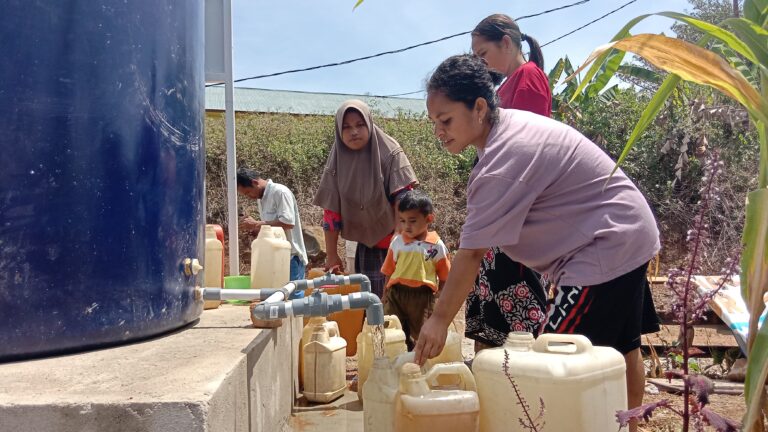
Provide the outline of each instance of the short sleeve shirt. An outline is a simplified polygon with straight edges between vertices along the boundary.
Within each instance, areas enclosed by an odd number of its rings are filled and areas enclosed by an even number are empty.
[[[262,220],[267,221],[277,220],[286,224],[293,225],[292,229],[286,231],[287,240],[291,243],[292,251],[292,255],[300,257],[305,266],[308,262],[303,237],[297,202],[291,191],[285,186],[268,180],[268,182],[263,196],[258,202],[259,212]]]
[[[385,275],[390,277],[386,287],[398,284],[414,287],[426,286],[437,292],[441,281],[446,281],[450,270],[449,254],[447,248],[436,232],[430,231],[422,241],[408,237],[404,234],[395,235],[391,243],[381,271]]]
[[[499,88],[497,92],[500,100],[500,107],[505,108],[524,110],[548,117],[551,117],[552,105],[551,94],[548,79],[545,73],[533,62],[530,61],[522,65],[510,75]]]
[[[470,177],[467,193],[467,215],[460,239],[462,248],[480,249],[498,245],[511,258],[541,273],[547,273],[561,285],[593,285],[606,282],[633,270],[651,259],[660,248],[659,236],[654,217],[644,197],[628,177],[620,170],[610,177],[615,164],[605,152],[573,128],[556,121],[524,111],[502,109],[483,149],[479,151],[479,160]]]

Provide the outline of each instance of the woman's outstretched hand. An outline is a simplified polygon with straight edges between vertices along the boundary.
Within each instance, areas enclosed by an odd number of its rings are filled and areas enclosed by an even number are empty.
[[[472,287],[483,257],[488,248],[482,249],[460,249],[455,255],[447,281],[441,291],[439,300],[436,304],[433,314],[422,326],[415,348],[415,360],[419,365],[423,365],[427,359],[435,357],[441,353],[447,337],[448,327],[460,309]]]
[[[444,347],[447,336],[447,325],[440,322],[433,314],[423,325],[414,349],[415,353],[415,362],[421,366],[429,359],[435,357],[441,353]]]

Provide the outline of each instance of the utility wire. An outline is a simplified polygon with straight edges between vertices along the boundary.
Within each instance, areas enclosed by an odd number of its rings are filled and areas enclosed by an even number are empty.
[[[425,42],[394,50],[382,52],[375,54],[343,61],[321,65],[266,74],[242,78],[234,80],[233,83],[237,83],[252,80],[289,74],[314,70],[344,65],[387,55],[396,54],[420,47],[433,44],[457,37],[466,35],[471,33],[471,31],[465,31]],[[518,21],[543,15],[587,3],[592,0],[580,0],[573,3],[529,15],[522,16],[515,19]],[[213,83],[205,86],[208,87],[221,85],[224,83]]]
[[[425,92],[425,90],[419,90],[410,92],[394,94],[382,95],[377,95],[373,97],[397,97],[411,95]]]
[[[632,0],[617,8],[595,19],[579,27],[541,45],[539,46],[542,48],[546,46],[556,42],[581,30],[615,13],[624,8],[637,1],[638,0]],[[409,95],[423,92],[425,90],[421,90],[417,91],[390,95],[378,96],[381,97],[392,97]]]
[[[638,0],[632,0],[611,11],[567,33],[540,46],[543,47],[542,48],[553,43],[558,41],[595,23],[615,13],[624,8],[637,1]]]
[[[526,19],[540,16],[561,10],[576,6],[587,3],[592,0],[583,0],[573,3],[569,4],[559,7],[543,11],[538,13],[527,15],[522,16],[515,19],[515,21],[518,21]],[[471,32],[465,32],[465,35]]]

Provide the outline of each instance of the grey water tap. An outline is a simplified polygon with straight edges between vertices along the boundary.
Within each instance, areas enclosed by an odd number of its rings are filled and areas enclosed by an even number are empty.
[[[357,284],[361,285],[361,292],[371,292],[371,284],[369,278],[363,274],[339,275],[328,273],[315,279],[291,281],[297,285],[297,289],[307,289],[305,288],[318,289],[324,286],[352,285]]]
[[[312,280],[292,281],[299,288],[313,288],[312,294],[303,298],[280,302],[271,303],[267,302],[255,305],[251,310],[255,319],[277,319],[295,316],[326,316],[332,313],[352,309],[366,309],[367,322],[371,325],[379,325],[384,323],[383,306],[379,297],[370,292],[370,281],[365,275],[359,274],[343,276],[329,274]],[[347,295],[335,294],[330,295],[322,291],[319,287],[331,285],[348,285],[351,284],[361,284],[361,292],[351,293]]]

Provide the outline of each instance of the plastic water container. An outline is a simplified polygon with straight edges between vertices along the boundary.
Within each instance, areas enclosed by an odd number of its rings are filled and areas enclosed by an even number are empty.
[[[415,363],[415,352],[411,351],[408,351],[397,356],[392,362],[392,367],[399,381],[402,368],[405,364],[411,363]],[[428,360],[421,369],[424,374],[430,369],[433,364],[430,361],[432,360]]]
[[[346,342],[343,338],[339,337],[337,327],[320,324],[314,326],[310,341],[304,348],[304,358],[305,362],[303,366],[304,384],[303,393],[306,399],[313,402],[326,403],[334,400],[342,396],[346,389],[346,358],[345,354]]]
[[[251,288],[281,288],[289,282],[290,274],[291,247],[282,228],[265,225],[260,228],[258,236],[251,244]]]
[[[411,363],[404,364],[400,377],[399,394],[396,398],[395,419],[395,430],[399,432],[421,432],[430,430],[444,432],[478,432],[479,425],[480,402],[472,374],[467,366],[463,362],[437,364],[424,376],[418,365]],[[459,390],[436,390],[437,378],[441,375],[454,375],[459,377],[463,388]]]
[[[394,431],[395,399],[398,389],[398,377],[388,358],[376,358],[374,362],[369,374],[366,386],[362,394],[364,411],[364,432],[390,432]]]
[[[324,317],[310,317],[307,324],[303,327],[299,350],[299,373],[298,375],[300,388],[303,388],[304,377],[303,373],[303,356],[304,348],[310,341],[316,325],[320,325],[326,327],[330,335],[331,334],[340,334],[338,324],[334,321],[329,321]]]
[[[447,335],[444,347],[440,354],[429,361],[434,364],[439,363],[461,362],[464,361],[462,350],[462,336],[455,331],[449,329]]]
[[[442,352],[436,357],[443,360],[439,362],[465,361],[462,352],[462,346],[463,334],[448,330],[446,343]]]
[[[209,225],[213,227],[216,237],[221,243],[223,248],[222,259],[222,277],[221,286],[223,286],[223,278],[227,271],[227,268],[225,260],[226,248],[226,243],[223,229],[221,225],[215,224],[209,224]]]
[[[444,348],[439,355],[426,361],[421,371],[427,372],[436,364],[444,363],[463,362],[464,360],[461,350],[461,338],[456,332],[449,330]],[[393,361],[393,368],[398,376],[403,365],[415,362],[415,353],[411,351],[399,354]],[[437,385],[441,388],[445,389],[450,388],[459,388],[458,376],[445,374],[437,377]]]
[[[464,361],[462,350],[462,336],[457,332],[449,329],[444,347],[440,354],[434,358],[430,359],[428,364],[430,368],[435,364],[443,363],[462,362]],[[443,375],[438,378],[438,384],[442,387],[454,387],[458,385],[457,376]]]
[[[340,336],[347,341],[347,347],[346,356],[354,356],[357,352],[357,336],[360,332],[362,328],[365,315],[365,309],[351,309],[333,313],[328,315],[329,320],[337,322],[339,327]],[[325,290],[328,295],[336,294],[340,294],[344,295],[353,293],[360,292],[361,287],[358,283],[357,285],[344,285],[330,288]]]
[[[223,287],[223,244],[217,238],[215,228],[211,225],[206,225],[206,230],[205,253],[204,258],[205,262],[204,267],[204,287]],[[204,303],[204,309],[217,309],[221,302],[218,300],[206,300]]]
[[[518,419],[524,417],[512,388],[503,371],[504,351],[509,353],[508,368],[520,391],[522,396],[534,411],[538,413],[539,397],[543,400],[546,412],[543,431],[558,432],[562,431],[579,432],[610,431],[618,429],[615,417],[616,411],[627,409],[627,398],[624,357],[613,348],[593,346],[587,338],[581,335],[544,334],[534,341],[532,334],[523,332],[512,332],[502,347],[481,350],[475,357],[472,368],[480,398],[483,402],[481,412],[481,431],[486,432],[520,430]]]
[[[362,391],[368,376],[369,371],[373,364],[374,360],[373,333],[372,335],[373,327],[364,322],[362,330],[357,336],[356,340],[358,348],[358,399],[363,400]],[[407,347],[405,341],[405,334],[402,328],[402,324],[396,315],[386,315],[384,318],[384,337],[385,353],[388,359],[392,361],[399,355],[407,351]]]
[[[363,325],[365,310],[361,309],[350,309],[339,312],[336,312],[328,315],[328,320],[337,322],[339,327],[340,336],[347,341],[347,347],[346,356],[354,356],[357,352],[357,337],[361,330]],[[360,284],[353,284],[351,285],[345,285],[325,287],[323,289],[328,295],[337,294],[345,295],[355,292],[360,292],[361,288]],[[308,271],[308,278],[312,279],[323,276],[326,272],[321,268],[313,268]],[[305,290],[305,295],[311,294],[311,289]]]
[[[223,244],[221,245],[225,245],[225,238],[223,229],[221,225],[215,224],[208,224],[213,227],[216,235],[216,238]]]

